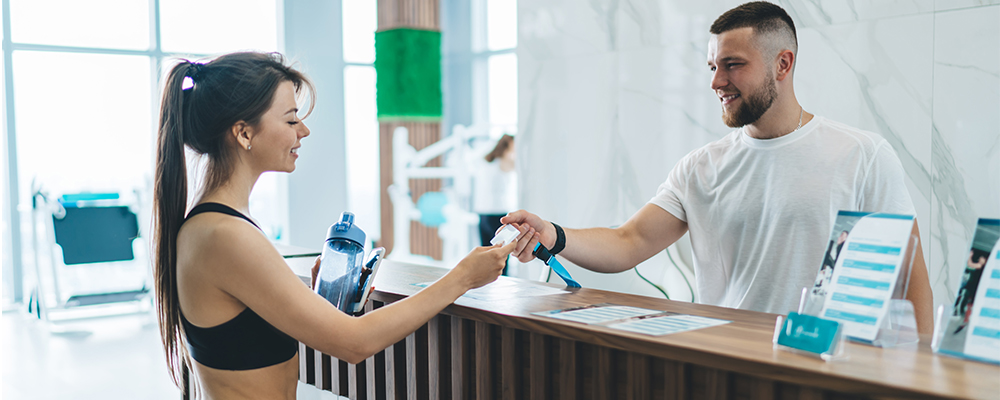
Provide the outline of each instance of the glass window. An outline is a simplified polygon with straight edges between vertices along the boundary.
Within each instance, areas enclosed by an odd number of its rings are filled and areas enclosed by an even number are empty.
[[[244,0],[237,2],[229,0],[161,0],[160,5],[162,50],[166,52],[205,54],[216,54],[239,50],[250,50],[277,51],[277,21],[275,17],[278,6],[275,0]]]
[[[377,12],[375,0],[348,0],[343,2],[343,44],[344,60],[349,63],[362,63],[369,64],[375,61],[375,32],[377,28]]]
[[[366,66],[347,66],[344,71],[344,84],[348,201],[349,209],[354,212],[359,226],[371,235],[370,240],[377,240],[380,228],[379,124],[377,120],[375,95],[376,75],[374,68]]]
[[[143,50],[150,48],[149,1],[125,0],[90,0],[86,1],[74,0],[10,0],[11,20],[11,38],[14,42],[49,45],[106,48],[135,49]]]
[[[517,46],[517,4],[516,0],[487,0],[487,45],[489,50],[497,50],[510,49]]]
[[[260,176],[254,187],[249,200],[250,213],[268,238],[281,242],[287,242],[286,226],[288,219],[287,173],[273,172],[266,172]]]
[[[517,58],[515,53],[490,56],[487,65],[488,73],[488,110],[489,120],[492,125],[508,125],[516,127],[517,123]]]
[[[21,198],[30,198],[31,181],[35,179],[55,194],[62,192],[143,187],[152,169],[152,90],[150,57],[140,56],[17,51],[13,53],[14,92]]]

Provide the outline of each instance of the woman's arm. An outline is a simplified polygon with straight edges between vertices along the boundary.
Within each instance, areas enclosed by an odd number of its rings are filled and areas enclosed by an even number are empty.
[[[453,269],[436,283],[407,298],[357,318],[346,315],[307,287],[289,268],[278,252],[259,231],[241,221],[231,220],[215,226],[211,234],[203,235],[196,249],[198,264],[212,267],[212,272],[205,274],[213,285],[239,300],[277,328],[309,346],[348,362],[357,363],[399,341],[417,329],[468,290],[494,281],[503,269],[506,257],[516,246],[517,240],[503,247],[496,246],[476,248]]]

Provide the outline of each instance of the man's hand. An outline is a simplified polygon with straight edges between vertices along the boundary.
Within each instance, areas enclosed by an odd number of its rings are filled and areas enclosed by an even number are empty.
[[[501,223],[506,224],[510,224],[522,232],[517,245],[512,253],[520,262],[525,263],[531,261],[534,257],[532,252],[538,242],[547,248],[551,248],[555,244],[556,236],[555,228],[550,222],[542,220],[541,218],[524,210],[519,210],[512,212],[501,218]]]
[[[310,287],[315,290],[316,287],[318,274],[320,269],[321,261],[321,257],[317,255],[314,265],[311,269],[311,283]]]

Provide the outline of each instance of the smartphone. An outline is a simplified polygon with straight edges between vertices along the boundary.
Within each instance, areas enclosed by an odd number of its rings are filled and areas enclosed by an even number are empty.
[[[358,295],[360,296],[354,310],[355,313],[362,312],[370,294],[378,270],[383,258],[385,250],[382,246],[372,250],[371,254],[363,269]]]

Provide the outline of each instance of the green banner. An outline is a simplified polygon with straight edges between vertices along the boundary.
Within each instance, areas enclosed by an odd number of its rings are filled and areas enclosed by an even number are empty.
[[[374,64],[377,74],[376,90],[377,94],[377,113],[379,121],[405,120],[410,121],[418,120],[439,121],[442,115],[441,66],[441,32],[406,28],[400,28],[376,32],[375,37],[376,59]]]

